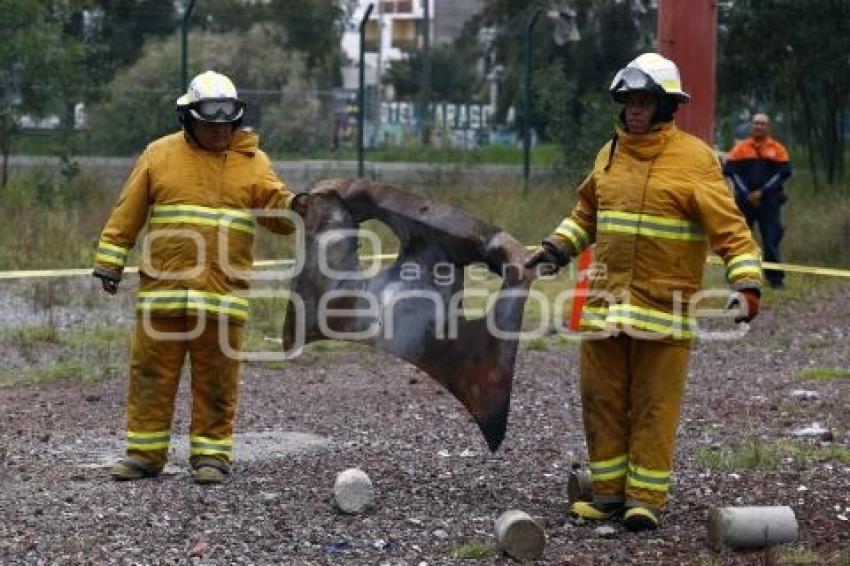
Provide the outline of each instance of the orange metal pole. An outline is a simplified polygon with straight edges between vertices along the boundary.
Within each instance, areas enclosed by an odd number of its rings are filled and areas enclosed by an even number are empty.
[[[701,138],[712,146],[714,142],[714,127],[716,83],[717,15],[717,0],[660,0],[658,11],[658,41],[660,53],[678,64],[682,77],[684,90],[691,95],[691,103],[679,107],[676,122],[681,128]]]
[[[569,327],[573,331],[578,332],[580,328],[581,314],[582,309],[586,301],[589,284],[589,278],[587,272],[592,260],[592,252],[588,247],[579,255],[577,276],[578,280],[575,287],[575,292],[572,304]]]

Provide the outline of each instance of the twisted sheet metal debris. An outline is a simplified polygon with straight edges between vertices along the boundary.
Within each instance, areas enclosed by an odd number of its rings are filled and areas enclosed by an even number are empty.
[[[452,208],[388,186],[361,179],[321,181],[311,189],[312,200],[305,218],[305,266],[292,282],[290,291],[304,301],[303,319],[299,322],[294,304],[290,300],[283,332],[284,349],[292,348],[302,323],[304,344],[331,337],[334,332],[363,333],[363,340],[419,367],[451,392],[473,416],[491,450],[499,448],[506,431],[516,354],[526,295],[531,282],[522,267],[527,255],[522,245],[505,232]],[[396,262],[370,277],[363,277],[357,252],[359,224],[373,218],[386,224],[401,241]],[[464,266],[482,262],[492,272],[503,277],[503,283],[485,318],[467,320],[457,300],[464,287]],[[327,300],[334,291],[337,297]]]

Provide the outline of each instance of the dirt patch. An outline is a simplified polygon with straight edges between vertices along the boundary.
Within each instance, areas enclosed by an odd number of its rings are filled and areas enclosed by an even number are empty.
[[[541,520],[548,538],[543,563],[764,563],[765,554],[716,553],[708,547],[706,513],[716,505],[791,505],[802,527],[798,546],[821,562],[848,558],[847,537],[850,508],[850,464],[835,455],[850,448],[850,379],[801,381],[794,375],[809,367],[847,367],[850,330],[850,287],[843,287],[780,312],[769,306],[742,341],[699,343],[693,356],[680,430],[672,497],[661,531],[639,536],[623,532],[617,524],[614,538],[599,538],[591,525],[576,525],[567,520],[566,483],[571,463],[585,460],[578,391],[577,350],[521,352],[508,432],[504,447],[492,455],[461,406],[422,373],[389,357],[369,351],[322,353],[321,359],[306,355],[281,370],[245,367],[237,429],[242,432],[238,464],[230,483],[206,490],[190,483],[177,445],[171,473],[155,480],[124,484],[109,482],[104,464],[121,451],[125,388],[123,378],[88,386],[66,383],[0,389],[0,482],[0,563],[185,562],[191,554],[205,564],[258,563],[453,563],[455,551],[475,541],[492,542],[493,520],[507,508],[520,508]],[[364,516],[342,516],[333,508],[331,491],[336,473],[354,465],[368,472],[376,488],[375,508]],[[704,450],[734,448],[745,442],[782,447],[788,442],[809,442],[814,449],[803,458],[779,451],[772,465],[713,466]],[[797,439],[794,430],[816,421],[834,433],[831,441]],[[183,437],[188,427],[188,392],[181,388],[174,428]],[[309,450],[288,451],[287,444],[297,433],[307,433]],[[817,398],[796,399],[791,392],[802,387],[818,392]]]

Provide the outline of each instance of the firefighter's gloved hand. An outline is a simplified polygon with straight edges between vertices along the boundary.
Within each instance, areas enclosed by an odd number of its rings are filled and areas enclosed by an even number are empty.
[[[540,246],[525,263],[525,269],[536,269],[541,276],[554,275],[561,268],[567,265],[570,260],[570,256],[556,244],[548,240],[544,240]]]
[[[727,310],[738,310],[739,314],[734,319],[736,323],[745,322],[750,323],[758,314],[761,293],[756,289],[744,289],[742,290],[733,292],[729,299],[726,306]]]
[[[294,196],[291,207],[296,213],[303,217],[305,216],[309,207],[310,196],[309,193],[299,193]]]
[[[105,292],[111,295],[115,295],[118,289],[119,281],[108,276],[100,273],[96,273],[93,275],[101,280],[102,287]]]

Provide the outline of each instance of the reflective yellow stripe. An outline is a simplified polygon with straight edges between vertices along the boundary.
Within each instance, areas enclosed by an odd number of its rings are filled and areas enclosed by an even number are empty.
[[[603,481],[618,478],[626,475],[628,463],[628,459],[627,455],[622,455],[611,459],[601,461],[591,462],[590,467],[593,481]]]
[[[160,212],[169,212],[173,211],[186,212],[194,212],[213,215],[214,214],[226,214],[230,216],[237,217],[253,222],[253,215],[242,210],[229,208],[213,208],[194,205],[174,204],[158,204],[153,206],[152,210],[153,214]]]
[[[193,455],[224,455],[230,458],[233,448],[233,438],[215,439],[205,437],[193,436],[190,439],[190,453]]]
[[[213,444],[227,446],[232,446],[234,442],[233,437],[219,438],[217,439],[208,437],[198,436],[190,436],[190,441],[193,443],[197,442],[200,443]]]
[[[657,491],[668,491],[669,487],[671,471],[666,471],[652,470],[631,464],[629,464],[627,485]]]
[[[628,456],[624,454],[607,460],[596,461],[590,462],[590,466],[591,470],[598,469],[606,468],[623,465],[623,466],[627,465],[628,460]]]
[[[651,237],[692,241],[704,241],[706,237],[703,230],[699,224],[688,220],[671,218],[646,214],[640,214],[606,210],[597,212],[597,231],[603,233],[623,233]]]
[[[573,244],[576,253],[580,252],[590,244],[590,236],[581,226],[571,219],[568,218],[563,220],[556,230],[555,234],[565,238]]]
[[[98,253],[95,257],[95,262],[108,263],[116,265],[123,267],[125,263],[125,261],[112,256],[107,255]]]
[[[190,290],[167,290],[165,291],[144,291],[137,293],[137,310],[150,311],[167,310],[202,310],[217,313],[226,313],[238,318],[247,318],[249,304],[248,300],[230,295],[224,295],[210,292]]]
[[[225,295],[212,292],[187,289],[182,290],[141,291],[137,293],[137,297],[154,298],[178,298],[189,297],[208,298],[233,303],[247,308],[250,302],[246,299],[232,295]]]
[[[183,223],[213,226],[219,226],[253,234],[254,230],[254,220],[252,215],[240,210],[225,208],[220,209],[191,205],[154,205],[150,219],[150,224],[162,224]]]
[[[170,430],[163,430],[165,431],[147,432],[127,431],[127,448],[132,450],[143,451],[151,451],[168,449],[170,442]]]
[[[130,249],[112,244],[101,239],[98,244],[95,260],[98,262],[109,263],[123,267]]]
[[[629,469],[635,473],[645,477],[650,478],[668,480],[671,475],[671,471],[667,470],[653,470],[646,468],[633,464],[629,464]]]
[[[137,439],[146,439],[166,437],[170,437],[171,432],[169,428],[161,431],[149,432],[127,431],[127,437]]]
[[[728,262],[726,270],[726,276],[728,281],[744,276],[752,276],[757,279],[761,278],[762,267],[760,258],[752,254],[743,254],[733,258]]]
[[[658,310],[626,304],[615,304],[608,307],[584,307],[582,313],[582,324],[587,327],[600,328],[611,326],[623,325],[638,329],[672,335],[683,338],[691,338],[696,322],[693,317],[677,315]]]

